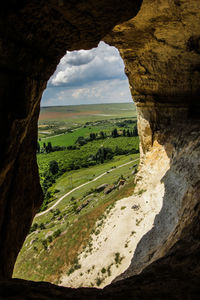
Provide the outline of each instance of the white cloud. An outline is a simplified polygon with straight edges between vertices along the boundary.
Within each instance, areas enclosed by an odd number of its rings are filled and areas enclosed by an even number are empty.
[[[60,62],[61,68],[65,68],[67,66],[65,65],[70,65],[77,66],[87,64],[93,60],[95,56],[96,49],[91,49],[93,50],[84,50],[69,52],[62,58]]]
[[[90,50],[84,50],[69,52],[61,59],[56,71],[50,79],[47,88],[44,93],[42,99],[42,105],[46,106],[51,105],[68,105],[102,103],[129,102],[132,101],[127,78],[124,73],[124,65],[117,49],[108,45],[103,42],[100,42],[98,47]]]
[[[50,84],[54,86],[78,86],[86,84],[89,82],[120,78],[120,79],[125,78],[124,71],[124,66],[121,58],[117,49],[108,45],[103,42],[100,42],[98,47],[91,50],[84,50],[69,52],[62,58],[60,62],[55,73],[50,80]]]
[[[44,101],[45,106],[52,105],[72,105],[81,104],[108,103],[127,102],[131,102],[132,100],[127,80],[114,79],[109,81],[108,80],[96,82],[91,83],[86,86],[78,88],[67,88],[57,92],[54,97],[50,97]]]

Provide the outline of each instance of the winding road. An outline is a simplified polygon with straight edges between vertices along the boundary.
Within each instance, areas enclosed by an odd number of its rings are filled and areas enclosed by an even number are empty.
[[[133,160],[127,163],[121,165],[113,169],[111,169],[103,173],[92,180],[82,184],[76,187],[70,191],[65,194],[61,197],[50,207],[46,210],[40,213],[36,214],[35,218],[36,217],[38,217],[43,215],[47,213],[52,209],[58,205],[65,197],[69,195],[73,192],[79,189],[88,184],[97,180],[105,175],[109,172],[109,173],[115,170],[132,163],[139,160],[139,158],[134,160]]]

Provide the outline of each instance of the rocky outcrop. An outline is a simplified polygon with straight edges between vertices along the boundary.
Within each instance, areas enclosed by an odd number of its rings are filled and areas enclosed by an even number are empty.
[[[106,187],[107,189],[108,184],[103,184],[99,186],[95,189],[95,190],[99,193],[103,191],[103,189],[104,191]]]
[[[0,144],[1,151],[0,176],[0,277],[10,277],[18,253],[29,230],[33,218],[42,202],[42,192],[40,186],[36,158],[37,124],[41,96],[49,78],[55,70],[58,63],[67,50],[94,48],[105,34],[113,28],[116,24],[129,19],[136,14],[140,6],[141,0],[125,0],[122,5],[120,0],[114,1],[109,0],[97,1],[66,1],[60,0],[40,1],[24,1],[18,2],[9,0],[1,4],[0,21],[0,77],[1,81],[0,94],[1,101],[0,118],[1,137]]]
[[[200,28],[200,4],[195,1],[156,1],[144,0],[139,13],[134,19],[115,27],[111,33],[105,37],[105,41],[118,48],[125,63],[125,70],[128,77],[133,98],[137,106],[138,116],[138,126],[141,144],[140,148],[142,159],[139,171],[137,175],[137,184],[136,191],[143,191],[142,197],[148,200],[152,198],[164,201],[162,209],[155,219],[153,229],[142,238],[137,247],[129,269],[123,274],[118,279],[140,273],[147,265],[159,258],[169,254],[170,250],[177,246],[183,238],[191,241],[192,235],[198,234],[195,227],[186,237],[186,227],[198,213],[199,198],[200,166],[199,156],[200,152],[200,111],[199,90],[200,74],[199,70],[200,56],[199,48]],[[197,249],[200,243],[195,241]],[[187,250],[182,248],[183,253]],[[199,261],[194,264],[199,265]]]
[[[152,262],[166,255],[168,258],[168,263],[174,264],[175,257],[171,262],[168,255],[172,251],[174,256],[176,256],[176,250],[181,240],[191,240],[195,243],[189,247],[199,247],[199,241],[194,241],[192,235],[198,235],[198,229],[194,228],[192,233],[185,231],[192,219],[198,215],[199,195],[200,188],[199,181],[200,177],[199,172],[200,168],[199,151],[200,140],[199,131],[199,124],[188,121],[187,125],[179,123],[177,128],[169,127],[159,135],[158,132],[154,140],[153,145],[143,158],[137,177],[136,193],[141,193],[141,197],[146,201],[147,205],[151,203],[153,198],[153,202],[162,202],[162,208],[155,218],[153,228],[147,233],[142,238],[138,244],[131,263],[127,271],[117,279],[125,278],[139,273]],[[196,260],[194,270],[200,263]],[[182,253],[186,253],[186,249],[182,248]],[[192,170],[192,175],[189,171]]]

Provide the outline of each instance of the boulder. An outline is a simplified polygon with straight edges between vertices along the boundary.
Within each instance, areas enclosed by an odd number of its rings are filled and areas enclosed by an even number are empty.
[[[99,192],[104,191],[107,186],[108,188],[108,184],[103,184],[99,186],[95,189],[98,193]]]
[[[104,194],[108,194],[113,190],[115,189],[115,185],[110,185],[106,187],[104,191]]]

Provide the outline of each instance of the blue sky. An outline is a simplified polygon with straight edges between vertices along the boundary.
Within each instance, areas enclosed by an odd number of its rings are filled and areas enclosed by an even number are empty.
[[[55,72],[49,80],[47,87],[43,94],[41,106],[70,105],[103,103],[132,102],[132,101],[127,78],[124,73],[124,65],[118,51],[115,47],[111,47],[103,42],[100,42],[97,48],[94,48],[90,50],[83,50],[71,52],[67,51],[66,55],[62,58]]]

